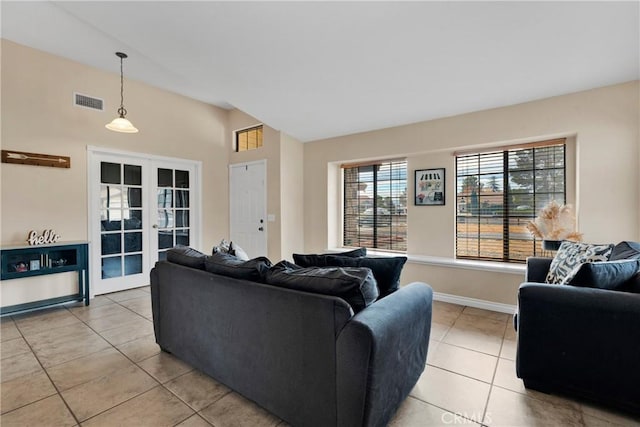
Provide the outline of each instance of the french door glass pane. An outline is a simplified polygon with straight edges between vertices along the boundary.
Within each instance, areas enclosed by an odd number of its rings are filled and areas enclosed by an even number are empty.
[[[138,165],[132,165],[107,162],[101,162],[101,184],[100,188],[101,224],[100,252],[102,256],[102,279],[121,277],[125,275],[142,273],[142,255],[138,253],[143,250],[142,219],[143,214],[142,187],[142,167]],[[133,232],[128,230],[138,230]]]
[[[184,245],[188,246],[190,243],[190,180],[189,171],[158,168],[157,206],[158,244],[158,259],[162,260],[166,258],[166,250],[177,245]]]

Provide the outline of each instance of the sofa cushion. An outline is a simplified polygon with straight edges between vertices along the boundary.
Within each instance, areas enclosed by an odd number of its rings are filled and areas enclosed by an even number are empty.
[[[206,254],[205,254],[187,246],[179,245],[173,248],[172,248],[167,251],[167,260],[170,262],[193,268],[201,269],[205,269],[205,262]]]
[[[305,267],[322,267],[327,266],[326,259],[328,256],[351,257],[361,257],[366,256],[366,248],[362,247],[354,250],[343,252],[332,253],[328,254],[293,254],[294,263],[300,266]]]
[[[265,278],[266,283],[277,286],[298,290],[334,296],[344,299],[352,308],[355,314],[374,302],[378,296],[378,290],[375,279],[370,269],[364,268],[318,267],[292,268],[283,263],[278,263],[266,273]]]
[[[622,290],[629,280],[637,274],[640,269],[640,259],[634,260],[609,261],[605,262],[588,262],[579,266],[572,279],[567,284],[576,286],[596,288],[611,290]]]
[[[607,261],[614,244],[603,244],[599,245],[567,241],[563,241],[554,258],[551,263],[546,279],[546,283],[557,284],[566,284],[571,279],[567,277],[573,272],[577,272],[576,268],[587,262],[592,262]]]
[[[326,261],[328,266],[351,267],[365,267],[371,269],[379,290],[379,297],[382,298],[390,294],[398,289],[402,269],[407,260],[407,257],[362,257],[356,258],[328,256]]]
[[[209,272],[225,276],[251,281],[262,282],[265,274],[271,266],[271,262],[265,257],[260,257],[245,261],[226,253],[215,253],[205,258],[205,269]]]
[[[624,241],[617,244],[613,249],[609,258],[610,261],[628,259],[640,259],[640,243],[638,242]]]

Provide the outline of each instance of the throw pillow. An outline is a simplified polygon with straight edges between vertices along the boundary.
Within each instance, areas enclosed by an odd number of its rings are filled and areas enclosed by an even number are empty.
[[[189,267],[193,268],[204,269],[205,267],[205,261],[206,255],[194,249],[187,246],[179,245],[173,248],[172,248],[167,251],[167,261]]]
[[[588,262],[581,265],[575,270],[577,270],[567,282],[570,285],[611,290],[622,290],[625,284],[640,271],[640,259],[634,260],[611,261],[603,262]]]
[[[378,290],[375,280],[370,270],[366,268],[315,267],[301,268],[288,268],[286,264],[279,263],[266,273],[265,281],[269,284],[286,288],[334,296],[344,299],[352,308],[355,314],[375,302],[378,296]]]
[[[343,252],[332,253],[328,254],[293,254],[294,263],[300,266],[305,267],[319,266],[320,267],[327,266],[326,261],[326,256],[353,257],[359,257],[366,256],[366,248],[362,247],[354,250]]]
[[[230,243],[228,242],[224,239],[222,239],[220,243],[212,248],[212,254],[219,253],[229,253],[230,247]]]
[[[378,286],[380,299],[396,291],[399,287],[400,276],[404,265],[407,261],[407,257],[363,257],[357,258],[328,256],[326,259],[326,266],[353,267],[365,267],[371,269]]]
[[[240,259],[246,261],[250,259],[247,253],[239,246],[236,243],[232,242],[229,245],[229,249],[228,253],[235,256]]]
[[[259,282],[263,281],[264,276],[271,266],[271,262],[265,257],[260,257],[244,261],[232,255],[223,253],[216,253],[205,258],[205,267],[206,271],[217,274],[238,279],[254,281]]]
[[[638,242],[624,241],[617,244],[613,249],[609,258],[610,261],[620,260],[627,259],[640,259],[640,243]]]
[[[598,245],[566,241],[563,241],[551,263],[546,279],[546,283],[555,284],[560,284],[579,266],[587,262],[592,262],[607,261],[613,247],[613,244],[606,244]]]

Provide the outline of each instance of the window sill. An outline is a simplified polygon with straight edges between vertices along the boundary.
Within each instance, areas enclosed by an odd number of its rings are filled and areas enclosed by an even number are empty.
[[[526,265],[522,264],[485,261],[463,260],[446,257],[404,254],[395,252],[378,251],[368,249],[366,254],[378,256],[407,256],[409,263],[414,264],[428,265],[460,269],[476,270],[480,271],[513,274],[524,276],[526,269]],[[353,249],[351,248],[331,248],[327,252],[339,252]]]

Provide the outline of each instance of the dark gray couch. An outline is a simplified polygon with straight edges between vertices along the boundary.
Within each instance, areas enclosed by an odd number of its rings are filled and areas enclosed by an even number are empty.
[[[411,284],[376,302],[354,315],[349,305],[342,299],[222,276],[161,260],[151,272],[151,289],[155,337],[160,347],[252,400],[294,426],[385,426],[416,383],[425,367],[431,321],[432,289],[423,283]]]
[[[545,392],[562,392],[609,405],[640,414],[640,370],[638,366],[640,358],[640,294],[632,292],[640,288],[629,287],[626,292],[578,286],[544,284],[545,278],[551,263],[551,258],[530,258],[528,262],[526,282],[520,285],[518,296],[516,376],[523,379],[525,387]]]

